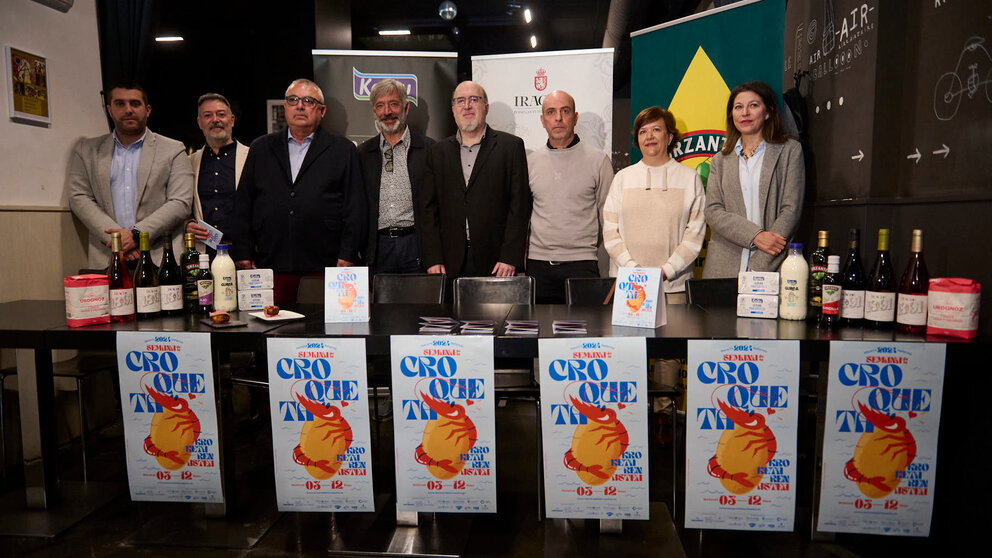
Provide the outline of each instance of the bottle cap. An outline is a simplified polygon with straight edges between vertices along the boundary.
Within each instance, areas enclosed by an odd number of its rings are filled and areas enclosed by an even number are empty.
[[[840,256],[836,255],[829,255],[828,258],[828,273],[839,273],[840,267]]]
[[[804,247],[803,243],[790,243],[788,247],[791,250],[798,250],[802,251]]]
[[[184,233],[184,240],[195,240],[195,236],[194,233]]]
[[[205,265],[209,265],[209,255],[207,254],[200,254],[199,258],[199,262],[201,266]]]
[[[229,244],[225,243],[223,243],[217,245],[217,250],[225,250],[229,249]]]

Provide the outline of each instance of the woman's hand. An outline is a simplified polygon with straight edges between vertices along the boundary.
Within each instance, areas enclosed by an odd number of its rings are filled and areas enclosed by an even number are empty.
[[[753,243],[757,248],[766,253],[773,256],[777,255],[785,249],[786,245],[786,238],[778,234],[767,231],[762,231],[755,236]]]

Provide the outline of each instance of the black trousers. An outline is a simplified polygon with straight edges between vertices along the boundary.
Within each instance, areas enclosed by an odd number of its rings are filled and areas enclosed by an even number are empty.
[[[540,260],[528,259],[527,264],[526,274],[534,277],[536,282],[536,301],[540,304],[565,304],[565,280],[569,278],[598,278],[599,274],[598,261],[590,260],[563,262],[552,262]]]
[[[422,273],[420,262],[418,239],[417,235],[412,233],[394,237],[383,234],[378,234],[375,260],[373,267],[373,273]]]

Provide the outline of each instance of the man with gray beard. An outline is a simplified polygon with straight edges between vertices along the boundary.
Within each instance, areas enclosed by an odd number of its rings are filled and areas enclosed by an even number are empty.
[[[404,85],[395,79],[384,79],[373,86],[370,92],[370,104],[379,134],[362,143],[358,149],[363,169],[369,214],[369,232],[365,260],[373,273],[421,273],[419,244],[414,213],[414,207],[426,173],[427,150],[435,141],[411,130],[406,123],[410,105]]]
[[[523,141],[517,136],[495,130],[485,124],[489,108],[487,94],[479,84],[467,80],[457,86],[452,96],[452,110],[458,130],[456,134],[439,142],[429,150],[426,180],[416,204],[418,230],[421,238],[422,263],[429,273],[446,273],[449,277],[472,276],[512,276],[523,267],[531,205],[528,183],[527,162]]]

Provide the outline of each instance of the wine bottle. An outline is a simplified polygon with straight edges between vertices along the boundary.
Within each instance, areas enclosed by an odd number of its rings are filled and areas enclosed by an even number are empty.
[[[159,316],[161,309],[160,289],[158,279],[157,269],[152,260],[150,252],[150,241],[148,232],[139,232],[139,245],[140,255],[138,264],[134,274],[134,283],[136,290],[136,310],[138,319],[153,318]]]
[[[905,333],[921,334],[925,332],[927,318],[929,275],[923,255],[923,231],[919,229],[913,229],[911,251],[909,262],[902,276],[898,290],[897,313],[896,319],[898,331]]]
[[[184,278],[183,287],[184,311],[191,314],[197,312],[198,302],[196,279],[196,275],[199,269],[199,253],[196,249],[195,244],[195,237],[193,233],[185,233],[184,237],[185,247],[185,251],[182,255],[180,261],[180,267]]]
[[[829,231],[823,230],[818,231],[818,244],[816,250],[810,255],[809,266],[810,273],[808,283],[809,293],[807,317],[812,320],[818,320],[822,304],[822,280],[827,271],[827,262],[829,239]]]
[[[181,315],[183,308],[183,290],[184,278],[179,266],[174,257],[170,238],[166,238],[163,242],[163,255],[159,270],[159,279],[162,314],[168,316]]]
[[[128,322],[135,320],[135,300],[133,280],[127,267],[122,250],[122,238],[120,232],[113,232],[111,236],[111,245],[112,255],[109,268],[110,313],[112,322]]]
[[[877,248],[878,252],[871,272],[865,297],[865,323],[871,327],[882,329],[892,327],[895,318],[896,284],[889,252],[890,242],[890,229],[879,229],[878,234]]]
[[[214,284],[213,277],[210,271],[209,258],[209,254],[200,254],[199,259],[199,267],[196,278],[198,299],[198,312],[207,316],[213,310],[214,292]]]
[[[819,321],[821,327],[830,328],[836,327],[839,322],[843,293],[842,278],[840,274],[840,257],[831,254],[828,258],[827,271],[822,280],[822,288],[821,292],[822,300],[821,314]]]
[[[842,274],[843,297],[841,307],[841,325],[859,327],[864,317],[865,277],[861,262],[859,245],[860,241],[860,230],[853,227],[850,231],[848,256]]]

